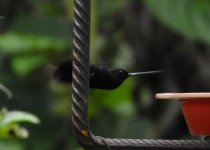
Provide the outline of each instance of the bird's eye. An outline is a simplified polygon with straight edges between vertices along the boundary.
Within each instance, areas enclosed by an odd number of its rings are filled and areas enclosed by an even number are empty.
[[[124,76],[127,76],[129,74],[124,70],[120,70],[119,73]]]

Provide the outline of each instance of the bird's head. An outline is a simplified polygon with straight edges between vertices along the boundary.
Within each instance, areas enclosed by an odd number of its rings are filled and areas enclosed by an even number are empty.
[[[116,75],[115,76],[124,81],[129,75],[130,74],[126,71],[122,69],[117,69],[112,72]]]
[[[113,80],[111,81],[113,86],[117,86],[115,88],[121,85],[124,81],[129,75],[130,74],[126,71],[122,69],[114,69],[110,71],[110,77],[112,78],[109,78]]]

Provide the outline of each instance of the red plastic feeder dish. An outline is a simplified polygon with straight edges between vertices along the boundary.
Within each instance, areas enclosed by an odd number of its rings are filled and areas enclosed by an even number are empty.
[[[210,93],[163,93],[159,94],[156,94],[156,98],[159,99],[179,99],[182,105],[182,110],[189,129],[191,135],[196,136],[210,136]]]

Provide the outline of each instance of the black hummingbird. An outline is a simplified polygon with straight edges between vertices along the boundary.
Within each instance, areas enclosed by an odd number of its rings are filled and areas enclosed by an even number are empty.
[[[162,72],[160,70],[152,71],[140,72],[130,73],[123,69],[119,68],[108,68],[103,66],[97,65],[90,65],[90,77],[89,83],[90,88],[101,89],[105,89],[109,90],[114,89],[120,86],[124,81],[126,79],[131,76],[139,75],[152,74],[158,73]],[[55,71],[54,76],[57,80],[64,83],[68,83],[72,82],[72,62],[70,61],[66,61],[59,65],[58,67]]]

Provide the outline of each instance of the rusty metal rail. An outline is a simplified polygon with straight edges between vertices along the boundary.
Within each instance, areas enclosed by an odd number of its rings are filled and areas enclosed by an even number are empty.
[[[73,80],[72,85],[73,89],[72,100],[73,98],[72,111],[73,115],[72,120],[75,132],[75,135],[79,143],[87,150],[148,150],[205,150],[210,149],[210,141],[188,140],[157,140],[135,139],[113,139],[105,138],[93,135],[89,129],[88,110],[88,104],[89,82],[89,58],[90,36],[90,8],[91,0],[74,0],[74,14],[73,45],[74,45],[73,52]]]

